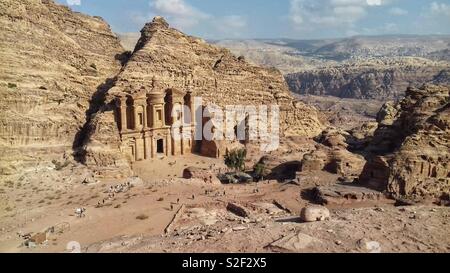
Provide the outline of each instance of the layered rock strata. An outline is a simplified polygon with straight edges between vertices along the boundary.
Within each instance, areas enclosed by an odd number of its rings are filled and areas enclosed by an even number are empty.
[[[385,190],[394,195],[420,198],[425,197],[433,197],[437,198],[448,195],[450,191],[450,105],[449,86],[444,86],[427,85],[419,89],[411,88],[407,89],[405,99],[396,104],[386,104],[380,112],[378,119],[379,125],[369,146],[366,150],[369,159],[360,178],[361,181],[376,189]]]
[[[107,79],[116,75],[121,69],[120,57],[123,50],[117,38],[103,19],[73,12],[68,8],[47,0],[1,0],[0,5],[0,32],[2,37],[0,41],[0,124],[0,175],[20,171],[20,166],[33,164],[33,162],[50,159],[53,155],[62,158],[64,153],[70,153],[79,132],[87,120],[86,112],[96,107],[97,102],[94,98],[101,98],[102,85]]]

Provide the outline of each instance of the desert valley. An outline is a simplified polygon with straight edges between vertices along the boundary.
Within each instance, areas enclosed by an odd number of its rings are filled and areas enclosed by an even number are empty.
[[[114,33],[104,19],[83,14],[49,0],[0,0],[0,206],[0,252],[41,253],[45,252],[132,253],[224,252],[289,253],[450,252],[450,36],[381,36],[315,40],[267,39],[206,40],[188,35],[171,26],[170,21],[158,15],[143,26],[140,33]],[[250,139],[253,112],[240,115],[224,129],[234,137],[221,139],[195,138],[198,131],[224,136],[214,115],[197,117],[211,104],[222,110],[234,105],[267,106],[269,111],[256,119],[260,127],[269,123],[271,133],[276,133],[277,149],[268,149],[262,132]],[[270,124],[276,113],[279,123]]]

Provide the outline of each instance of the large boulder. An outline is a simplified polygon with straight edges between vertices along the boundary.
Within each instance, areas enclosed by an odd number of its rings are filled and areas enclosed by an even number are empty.
[[[330,218],[330,212],[326,207],[322,206],[309,206],[304,208],[303,208],[300,215],[301,220],[305,222],[312,222],[329,220]]]

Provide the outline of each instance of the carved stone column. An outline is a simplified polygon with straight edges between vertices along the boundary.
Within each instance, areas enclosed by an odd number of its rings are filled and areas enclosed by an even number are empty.
[[[181,137],[180,141],[181,155],[184,155],[185,153],[185,142],[184,129],[184,125],[181,129]]]
[[[133,108],[134,124],[134,128],[133,128],[135,131],[138,130],[138,126],[139,120],[137,108],[138,108],[138,105],[136,105],[136,101],[133,100]]]
[[[169,137],[170,145],[172,149],[172,151],[171,155],[176,156],[177,156],[177,144],[174,138],[173,137]]]
[[[138,159],[139,154],[137,141],[135,138],[134,147],[134,156],[133,160],[134,162],[139,160]]]
[[[126,98],[121,97],[116,99],[116,106],[118,110],[120,117],[120,132],[123,132],[127,130],[127,120],[126,113],[127,107],[126,102]]]
[[[169,133],[166,137],[165,143],[166,147],[165,146],[166,156],[170,156],[172,152],[171,149],[172,151],[171,147],[170,142],[171,144],[169,137],[170,139],[170,135]]]
[[[148,136],[144,134],[144,159],[146,159],[146,160],[150,158],[151,157],[149,144],[149,140]]]
[[[154,127],[153,122],[153,107],[148,100],[147,102],[146,100],[146,116],[147,124],[146,124],[148,128],[152,128]]]
[[[151,144],[151,157],[154,158],[156,157],[156,150],[155,143],[155,139],[153,136],[150,138]]]
[[[182,102],[180,105],[181,109],[180,107],[181,111],[181,115],[180,116],[183,125],[185,123],[185,119],[184,116],[185,118],[184,107],[185,106]]]
[[[135,139],[136,145],[136,161],[139,161],[143,159],[144,146],[143,143],[144,142],[143,139],[139,138],[137,138]]]
[[[196,113],[195,114],[196,109],[194,109],[194,103],[192,99],[191,98],[191,102],[189,106],[190,107],[191,117],[191,123],[190,125],[194,127],[195,127],[196,121],[195,119]]]
[[[147,129],[148,128],[147,123],[147,105],[144,104],[143,107],[143,129]]]
[[[165,112],[165,104],[163,104],[165,103],[161,104],[161,113],[162,127],[165,127],[166,125],[165,119],[166,121]]]

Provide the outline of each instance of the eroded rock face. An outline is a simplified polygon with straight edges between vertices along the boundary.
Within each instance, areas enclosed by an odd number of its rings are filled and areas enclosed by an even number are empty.
[[[322,145],[317,145],[315,150],[305,155],[304,156],[301,163],[301,171],[314,171],[325,170],[329,172],[338,174],[349,179],[355,178],[359,176],[366,162],[363,156],[353,153],[348,150],[347,138],[350,137],[349,133],[335,128],[328,128],[323,133],[314,139]]]
[[[385,125],[387,126],[392,125],[400,109],[400,105],[396,104],[393,102],[386,102],[382,107],[377,116],[377,122],[381,124],[381,125]]]
[[[167,88],[190,89],[194,96],[201,96],[206,103],[213,103],[223,107],[227,105],[267,105],[276,104],[281,107],[281,115],[280,119],[282,131],[286,135],[316,136],[322,127],[316,110],[294,100],[291,96],[282,75],[278,70],[258,67],[250,64],[232,54],[226,49],[215,47],[198,38],[188,36],[171,27],[160,17],[145,25],[141,32],[141,37],[131,58],[123,72],[119,76],[118,85],[122,82],[132,83],[137,86],[147,86],[155,77],[162,86]]]
[[[397,196],[426,197],[426,196],[439,197],[449,193],[450,189],[450,107],[449,86],[441,86],[427,85],[419,89],[411,88],[407,90],[405,98],[395,106],[398,111],[391,111],[393,115],[387,115],[379,121],[379,126],[370,145],[367,149],[372,155],[361,176],[361,180],[375,188],[387,191]]]
[[[132,173],[129,161],[123,154],[119,152],[121,141],[118,128],[115,124],[114,116],[106,114],[106,112],[101,111],[93,115],[86,129],[85,129],[88,134],[85,139],[90,139],[83,152],[83,163],[95,170],[98,177],[119,177],[132,175]],[[103,166],[102,168],[98,168],[95,166]]]
[[[121,67],[120,61],[116,60],[123,50],[118,40],[107,23],[100,18],[73,12],[66,7],[56,4],[52,1],[28,0],[1,0],[0,5],[0,62],[2,66],[0,73],[0,139],[2,170],[6,170],[12,165],[31,164],[37,160],[45,160],[52,153],[61,155],[66,151],[71,152],[77,134],[86,121],[86,111],[95,107],[95,99],[90,103],[102,83],[117,74]],[[42,157],[36,155],[44,151]]]
[[[412,59],[408,60],[403,60],[398,63],[390,64],[356,64],[345,66],[327,68],[320,70],[295,73],[286,75],[286,79],[292,92],[300,94],[337,96],[341,98],[372,99],[382,100],[398,98],[404,95],[403,90],[410,86],[420,86],[426,83],[442,83],[449,84],[449,80],[448,73],[449,65],[444,63],[438,65],[434,62],[423,59]]]
[[[141,32],[141,36],[131,57],[122,70],[117,76],[117,80],[107,94],[104,106],[98,115],[104,116],[102,125],[108,128],[116,126],[117,112],[114,108],[114,94],[119,93],[130,94],[157,85],[158,90],[176,89],[185,92],[189,91],[192,97],[201,97],[204,104],[215,104],[221,107],[229,105],[252,105],[256,106],[265,105],[269,106],[277,104],[280,108],[280,131],[283,136],[296,135],[310,137],[315,136],[321,132],[322,126],[320,115],[315,109],[295,100],[290,94],[287,86],[280,72],[274,69],[266,69],[246,63],[244,59],[236,57],[227,50],[210,45],[201,39],[188,36],[173,28],[161,17],[155,17],[153,21],[145,25]],[[118,132],[96,128],[95,132],[91,131],[84,144],[87,156],[95,158],[95,155],[88,155],[94,139],[105,139]],[[116,136],[112,136],[111,146],[105,150],[112,149],[119,153],[115,140]],[[110,167],[110,162],[106,160],[101,166]],[[215,156],[217,148],[211,149]]]
[[[365,164],[366,160],[362,156],[352,153],[345,149],[330,149],[326,147],[322,147],[317,150],[304,156],[303,160],[301,162],[301,172],[313,171],[317,171],[324,170],[333,173],[338,174],[343,177],[350,179],[358,177],[362,170]]]

